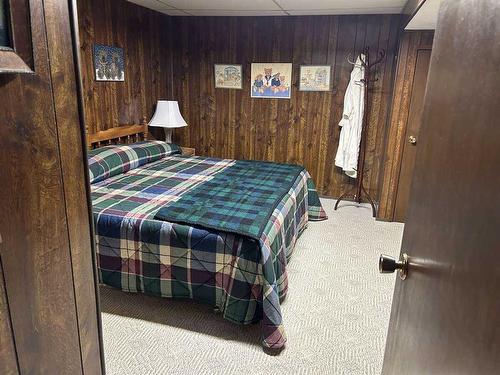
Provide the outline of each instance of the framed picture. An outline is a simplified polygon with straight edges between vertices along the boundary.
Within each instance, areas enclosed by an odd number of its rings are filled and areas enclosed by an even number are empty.
[[[96,81],[125,81],[124,62],[124,54],[122,48],[97,44],[95,44],[93,48],[94,66]]]
[[[330,86],[331,66],[327,65],[323,65],[319,66],[315,65],[301,65],[300,68],[299,91],[330,91]]]
[[[292,65],[291,63],[251,63],[251,98],[275,98],[290,99],[291,95],[291,87]]]
[[[214,64],[215,82],[215,88],[240,89],[242,89],[242,65],[226,64]]]

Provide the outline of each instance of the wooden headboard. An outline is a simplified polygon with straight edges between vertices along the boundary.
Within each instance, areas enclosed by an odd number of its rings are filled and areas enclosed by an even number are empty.
[[[148,134],[148,124],[145,123],[141,125],[130,125],[115,127],[92,134],[88,134],[87,138],[89,150],[112,144],[127,144],[137,142],[143,140],[147,140]]]

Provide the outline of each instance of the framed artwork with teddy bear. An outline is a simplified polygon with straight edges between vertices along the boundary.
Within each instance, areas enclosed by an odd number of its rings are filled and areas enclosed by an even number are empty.
[[[291,93],[292,63],[251,63],[251,98],[275,98],[290,99]]]

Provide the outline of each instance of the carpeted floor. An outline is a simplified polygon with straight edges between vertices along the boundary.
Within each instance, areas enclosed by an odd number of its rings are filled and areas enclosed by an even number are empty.
[[[323,199],[323,204],[330,218],[324,222],[312,222],[299,240],[289,266],[289,292],[282,306],[285,327],[288,338],[286,349],[274,357],[264,352],[259,341],[259,326],[238,326],[222,319],[207,306],[189,301],[178,301],[125,293],[101,286],[101,300],[107,374],[310,374],[379,374],[381,370],[395,276],[378,274],[378,257],[380,253],[398,255],[403,224],[378,222],[374,220],[368,207],[343,203],[344,207],[337,211],[333,210],[334,200]]]

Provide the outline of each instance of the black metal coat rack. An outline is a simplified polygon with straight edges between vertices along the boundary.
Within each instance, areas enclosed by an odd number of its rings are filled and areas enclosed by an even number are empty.
[[[339,203],[347,198],[351,198],[359,204],[361,203],[363,194],[365,196],[371,205],[373,217],[376,217],[377,209],[371,197],[363,185],[363,180],[365,172],[366,141],[368,124],[368,118],[370,111],[369,91],[372,83],[379,79],[372,77],[372,70],[375,65],[377,65],[383,61],[385,57],[385,50],[382,49],[377,55],[377,58],[372,63],[370,60],[370,49],[367,45],[361,52],[364,57],[360,56],[361,64],[364,68],[364,77],[359,83],[365,86],[364,95],[364,111],[362,123],[362,130],[358,160],[357,177],[355,187],[342,194],[338,199],[335,205],[334,209],[337,210]],[[349,64],[356,65],[356,62],[351,61],[348,57]]]

